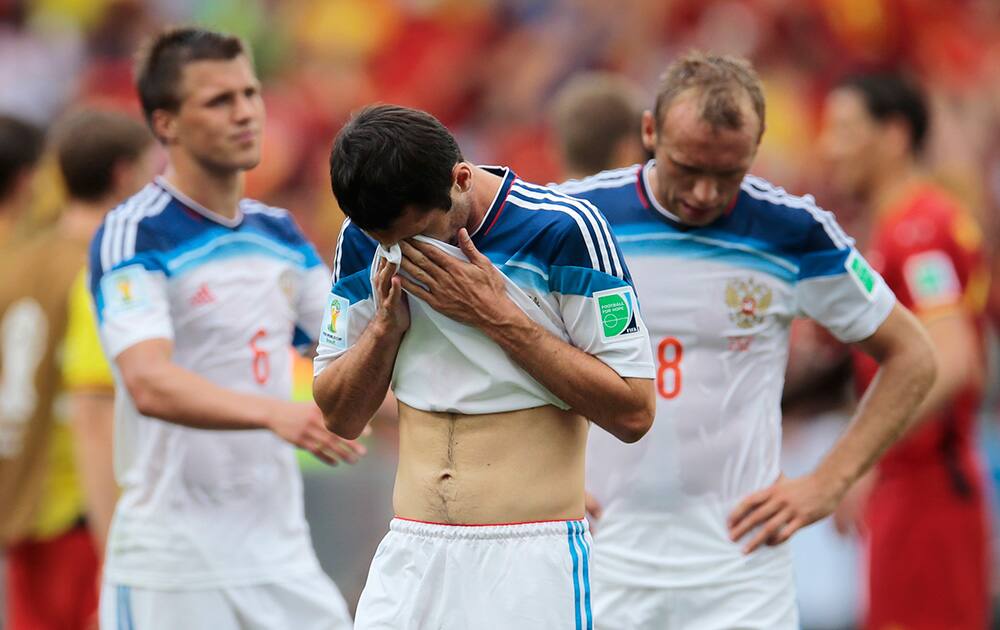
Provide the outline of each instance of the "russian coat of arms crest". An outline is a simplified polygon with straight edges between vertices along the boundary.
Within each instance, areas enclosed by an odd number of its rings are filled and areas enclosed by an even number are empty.
[[[730,319],[740,328],[751,328],[761,323],[772,301],[772,291],[767,285],[757,282],[753,278],[731,280],[726,284],[725,299],[729,312]]]

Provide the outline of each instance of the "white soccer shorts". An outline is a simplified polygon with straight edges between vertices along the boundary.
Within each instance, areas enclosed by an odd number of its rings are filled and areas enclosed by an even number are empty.
[[[592,542],[586,521],[579,520],[497,525],[445,525],[397,519],[391,521],[390,530],[377,549],[357,609],[355,630],[592,630],[589,557]]]
[[[318,571],[298,578],[292,578],[274,583],[196,590],[159,590],[104,583],[102,587],[99,613],[101,630],[265,630],[283,629],[306,630],[351,630],[352,624],[346,604],[338,589],[326,575]]]

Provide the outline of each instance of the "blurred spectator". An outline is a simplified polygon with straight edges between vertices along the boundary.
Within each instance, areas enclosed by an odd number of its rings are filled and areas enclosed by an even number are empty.
[[[33,200],[32,184],[36,166],[41,156],[44,138],[42,130],[25,121],[13,117],[0,115],[0,244],[5,244],[12,235],[15,225],[29,208]]]
[[[649,99],[637,85],[617,75],[604,73],[586,73],[575,76],[555,95],[552,117],[563,165],[563,179],[578,179],[606,170],[644,163],[650,156],[642,145],[641,134],[642,114]]]
[[[136,191],[151,175],[153,140],[142,124],[119,114],[86,112],[75,115],[56,131],[56,151],[70,197],[56,227],[31,236],[4,250],[0,272],[0,307],[3,390],[0,396],[0,503],[6,507],[0,518],[0,532],[8,554],[6,611],[10,630],[70,630],[96,627],[99,563],[91,532],[102,544],[116,493],[111,467],[111,401],[107,391],[110,373],[101,353],[94,326],[84,323],[92,314],[84,283],[84,263],[89,242],[105,211]],[[71,403],[83,467],[78,475],[74,468],[73,446],[63,396],[74,391]],[[76,285],[75,298],[70,298],[70,287]],[[103,390],[104,400],[93,398]]]
[[[890,627],[982,629],[989,619],[988,540],[983,478],[975,444],[975,421],[981,398],[985,368],[983,322],[988,277],[978,225],[961,206],[926,178],[920,160],[930,120],[924,95],[913,83],[894,73],[851,77],[833,90],[826,101],[824,147],[829,159],[831,184],[863,201],[873,229],[867,256],[902,302],[922,320],[936,349],[939,374],[907,436],[884,455],[867,489],[864,520],[868,549],[868,627],[874,630]],[[869,357],[857,356],[856,365],[861,390],[874,379],[877,367]]]

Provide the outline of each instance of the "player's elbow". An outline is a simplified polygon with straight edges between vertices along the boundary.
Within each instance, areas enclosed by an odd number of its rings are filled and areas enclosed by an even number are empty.
[[[144,416],[153,417],[162,417],[164,413],[162,398],[159,394],[155,377],[148,371],[134,371],[123,375],[123,381],[137,411]]]
[[[637,442],[653,427],[653,419],[656,414],[655,406],[651,408],[644,406],[638,409],[617,415],[614,419],[614,423],[611,434],[626,444]]]
[[[643,437],[651,428],[654,420],[656,409],[656,397],[652,382],[648,379],[627,379],[630,389],[630,400],[625,404],[619,407],[620,411],[614,416],[611,423],[613,427],[610,432],[620,440],[626,443],[634,443]]]
[[[324,412],[323,419],[327,430],[341,438],[348,440],[353,440],[358,438],[361,434],[366,423],[356,421],[356,419],[346,418],[337,414],[328,414]]]

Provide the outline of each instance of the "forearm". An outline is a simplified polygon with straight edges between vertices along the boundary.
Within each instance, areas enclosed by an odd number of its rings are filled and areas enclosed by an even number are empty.
[[[868,471],[881,454],[906,431],[922,400],[935,379],[934,356],[917,343],[912,349],[896,353],[882,362],[878,373],[860,403],[851,423],[818,467],[815,473],[842,492]]]
[[[114,478],[112,446],[113,440],[113,392],[75,392],[70,395],[70,417],[74,440],[76,465],[84,493],[89,529],[97,547],[99,557],[103,557],[108,533],[119,491]]]
[[[313,382],[313,395],[323,414],[327,428],[343,438],[353,439],[359,436],[366,425],[378,411],[386,396],[403,332],[392,332],[377,319],[372,322],[354,345],[319,374]]]
[[[126,385],[140,414],[195,428],[221,430],[268,429],[274,400],[267,397],[237,392],[220,386],[197,374],[168,361],[161,361],[148,368],[126,375]]]
[[[483,331],[506,352],[509,357],[551,392],[577,412],[622,440],[628,442],[636,441],[645,433],[655,412],[655,401],[651,381],[647,392],[639,391],[610,367],[596,358],[554,336],[518,310],[507,320],[483,327]]]

